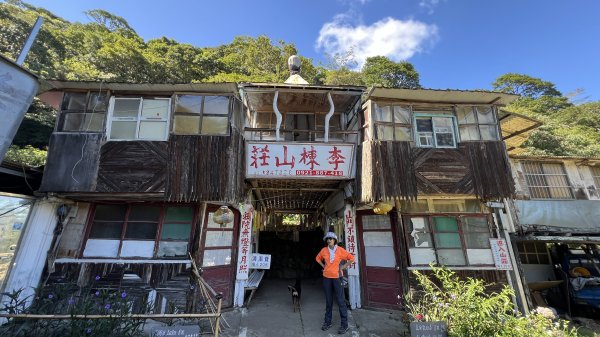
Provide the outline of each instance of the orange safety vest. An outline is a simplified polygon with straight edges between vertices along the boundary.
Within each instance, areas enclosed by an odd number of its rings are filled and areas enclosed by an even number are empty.
[[[351,254],[343,248],[339,246],[335,250],[333,262],[330,262],[330,252],[327,246],[320,251],[316,257],[316,262],[324,262],[325,266],[323,273],[323,277],[328,278],[340,278],[339,267],[341,260],[346,260],[350,261],[349,263],[354,262],[354,258],[352,254]]]

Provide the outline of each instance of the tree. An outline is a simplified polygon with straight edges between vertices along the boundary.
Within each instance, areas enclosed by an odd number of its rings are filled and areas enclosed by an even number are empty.
[[[137,35],[134,29],[130,27],[127,21],[123,18],[119,16],[110,13],[104,10],[98,9],[85,11],[84,13],[89,19],[106,28],[111,32],[120,31],[125,33],[128,35]]]
[[[522,96],[536,99],[542,96],[553,96],[557,97],[562,96],[562,92],[558,91],[553,83],[548,81],[522,74],[512,73],[507,73],[497,78],[495,82],[492,84],[494,90],[513,94],[517,94]]]
[[[405,61],[399,62],[395,62],[383,56],[368,57],[362,69],[362,77],[365,85],[370,86],[381,86],[391,88],[406,88],[413,89],[420,88],[419,75],[412,64]]]

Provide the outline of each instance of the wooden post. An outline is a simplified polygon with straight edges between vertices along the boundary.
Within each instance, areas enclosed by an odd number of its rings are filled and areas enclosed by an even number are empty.
[[[217,313],[215,328],[215,337],[217,337],[219,336],[220,328],[221,308],[222,302],[222,297],[219,297],[217,306],[217,310],[216,315]]]

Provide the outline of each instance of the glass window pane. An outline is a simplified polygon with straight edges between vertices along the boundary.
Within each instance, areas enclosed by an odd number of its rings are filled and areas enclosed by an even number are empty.
[[[480,125],[482,140],[498,140],[498,134],[497,129],[495,125]]]
[[[362,217],[362,224],[364,230],[387,229],[391,229],[391,224],[389,215],[368,215]]]
[[[434,236],[437,248],[460,248],[462,247],[460,239],[460,235],[457,233],[434,233]]]
[[[105,113],[87,113],[84,117],[84,121],[82,127],[82,131],[100,132],[104,130]]]
[[[394,106],[393,109],[394,113],[393,114],[393,121],[394,123],[407,124],[411,124],[411,115],[410,108],[406,106]]]
[[[184,116],[178,115],[180,116],[175,116],[174,120],[173,133],[181,135],[195,135],[199,134],[200,130],[200,116]]]
[[[449,249],[437,250],[438,258],[438,263],[442,265],[465,265],[466,261],[462,250]]]
[[[106,111],[108,107],[108,93],[106,92],[91,92],[87,108],[88,112],[99,112]]]
[[[472,106],[459,106],[456,111],[458,124],[469,124],[476,123],[474,110]]]
[[[155,122],[141,121],[140,124],[139,139],[156,140],[162,140],[166,139],[167,122]]]
[[[158,223],[142,222],[129,222],[126,231],[125,235],[125,239],[143,239],[152,240],[156,238],[157,227]]]
[[[376,247],[374,246],[381,247],[388,247],[386,246],[393,247],[393,240],[392,233],[388,231],[382,232],[363,232],[363,241],[365,246]]]
[[[464,200],[452,200],[438,199],[434,199],[433,201],[434,211],[437,212],[462,212],[464,208]]]
[[[375,111],[375,121],[391,122],[392,120],[392,107],[390,106],[381,106],[377,105]]]
[[[113,117],[127,117],[138,118],[138,112],[140,104],[140,99],[121,99],[117,98],[114,102]]]
[[[490,248],[490,244],[489,240],[490,236],[489,233],[478,232],[472,232],[470,233],[465,231],[465,239],[467,248]]]
[[[168,207],[166,213],[165,221],[186,222],[192,222],[193,216],[193,208],[189,207]]]
[[[477,217],[463,217],[462,220],[463,225],[463,229],[465,232],[480,231],[485,232],[489,232],[489,226],[487,220],[487,218]]]
[[[94,220],[109,221],[124,221],[127,209],[127,205],[96,205],[95,211]]]
[[[183,240],[187,241],[189,239],[191,228],[191,224],[171,224],[165,223],[163,225],[161,239],[164,240]]]
[[[276,117],[274,113],[270,112],[257,112],[255,116],[255,128],[273,128],[275,127]]]
[[[61,130],[64,131],[81,131],[85,113],[63,113],[63,124]]]
[[[411,201],[401,201],[402,208],[403,212],[412,213],[426,212],[429,211],[429,208],[427,200],[419,200],[413,201],[415,200]]]
[[[64,94],[62,110],[77,111],[84,111],[86,104],[87,93],[68,92]]]
[[[137,122],[133,121],[121,122],[123,121],[113,121],[111,125],[110,139],[136,139],[136,134]]]
[[[128,221],[149,221],[158,222],[160,215],[160,207],[156,206],[138,205],[132,205],[130,211],[130,213],[128,217]]]
[[[393,140],[393,130],[394,130],[392,126],[380,125],[376,125],[377,133],[377,139],[380,140]]]
[[[221,225],[215,222],[214,222],[213,218],[214,212],[210,212],[208,215],[207,228],[222,228],[229,229],[233,228],[233,221],[226,224]]]
[[[478,106],[477,108],[476,106],[478,117],[478,123],[481,124],[491,124],[495,123],[492,106]]]
[[[231,265],[231,249],[209,249],[204,251],[204,255],[202,265],[203,267],[207,267],[223,265]]]
[[[426,147],[432,147],[433,145],[433,133],[425,132],[419,132],[417,135],[418,137],[417,141],[418,139],[419,146]]]
[[[416,127],[418,132],[433,132],[433,126],[432,119],[430,118],[417,118],[416,121]]]
[[[443,231],[447,232],[450,231],[454,232],[458,232],[458,226],[457,219],[452,217],[433,217],[434,222],[435,226],[435,231]]]
[[[202,100],[202,96],[194,95],[177,95],[175,103],[175,112],[194,113],[200,113],[201,111]]]
[[[436,138],[436,142],[437,146],[442,147],[455,146],[454,139],[454,134],[452,133],[437,133],[435,134]]]
[[[408,141],[412,140],[411,135],[411,129],[408,127],[396,127],[394,128],[395,132],[394,136],[396,141]]]
[[[233,231],[207,231],[206,234],[205,247],[232,246]]]
[[[121,235],[123,222],[114,222],[98,221],[94,221],[90,233],[89,238],[106,239],[120,239]]]
[[[25,224],[29,213],[31,200],[13,197],[0,196],[0,213],[4,213],[0,218],[0,287],[2,286],[8,271],[14,260],[14,255],[19,249],[19,239],[24,230]],[[9,210],[14,210],[9,212]]]
[[[160,257],[188,257],[188,243],[186,242],[160,241],[157,256]]]
[[[228,115],[229,111],[229,97],[223,96],[205,96],[204,101],[204,105],[203,114],[215,114]]]
[[[142,106],[142,117],[147,118],[165,119],[168,117],[169,103],[169,99],[144,99]]]
[[[373,267],[384,267],[393,268],[397,265],[394,251],[393,247],[389,246],[381,247],[377,246],[375,247],[365,247],[365,265]]]
[[[228,126],[229,126],[228,121],[228,117],[222,117],[204,116],[202,119],[202,125],[201,134],[215,134],[224,135],[228,134],[229,129]]]
[[[475,141],[480,140],[479,134],[478,127],[477,125],[470,125],[466,126],[461,126],[459,127],[460,137],[461,141]]]

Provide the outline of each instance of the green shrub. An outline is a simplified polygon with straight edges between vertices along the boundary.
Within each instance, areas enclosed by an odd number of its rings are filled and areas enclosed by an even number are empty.
[[[482,280],[470,278],[461,279],[453,272],[447,269],[432,266],[433,274],[431,278],[418,271],[412,271],[420,286],[419,290],[411,292],[406,296],[406,311],[411,319],[417,321],[443,321],[448,324],[448,337],[538,337],[542,336],[563,337],[578,337],[577,331],[569,327],[567,322],[560,320],[556,322],[537,313],[526,316],[519,314],[514,308],[512,298],[514,294],[511,288],[506,286],[498,293],[487,294],[485,290],[487,286]]]

